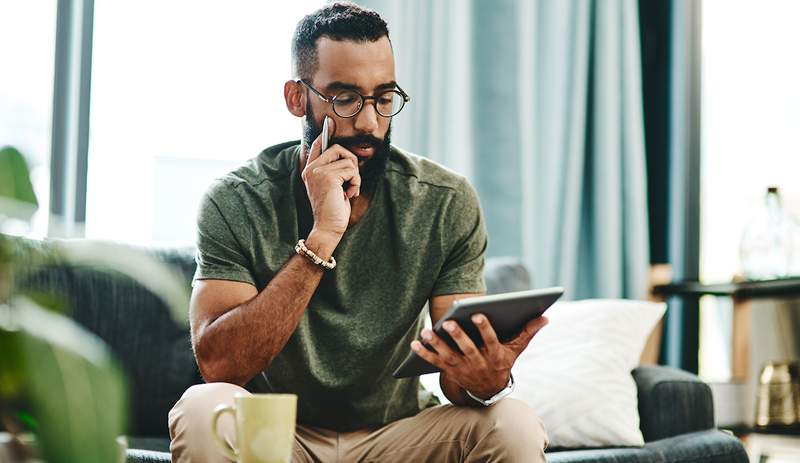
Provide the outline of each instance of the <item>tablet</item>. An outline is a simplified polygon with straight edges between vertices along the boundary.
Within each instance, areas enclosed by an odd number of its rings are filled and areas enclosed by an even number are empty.
[[[540,316],[558,299],[563,295],[564,289],[560,287],[548,288],[461,299],[456,301],[448,312],[434,326],[433,331],[457,352],[460,352],[455,342],[443,328],[443,323],[448,320],[455,320],[479,348],[484,345],[479,332],[472,322],[470,317],[476,313],[482,313],[487,317],[501,342],[508,342],[520,333],[529,321]],[[396,378],[403,378],[437,372],[441,371],[411,351],[392,375]],[[432,352],[433,348],[423,343]]]

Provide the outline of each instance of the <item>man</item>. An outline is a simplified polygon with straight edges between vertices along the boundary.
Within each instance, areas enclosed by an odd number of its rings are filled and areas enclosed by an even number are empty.
[[[482,270],[487,239],[477,197],[465,179],[433,163],[390,146],[390,121],[409,99],[395,80],[394,58],[386,24],[375,12],[349,4],[330,4],[300,20],[293,41],[293,79],[283,86],[287,110],[304,121],[303,140],[269,148],[240,168],[216,181],[205,195],[198,217],[197,267],[191,304],[192,341],[199,368],[207,384],[190,387],[169,415],[173,461],[225,461],[214,446],[210,426],[211,410],[220,403],[231,403],[236,392],[284,392],[298,394],[298,421],[293,461],[544,461],[545,433],[538,418],[525,404],[511,399],[499,400],[513,384],[510,367],[546,320],[535,320],[511,343],[500,344],[485,316],[473,318],[487,346],[478,350],[456,323],[444,324],[464,354],[456,352],[428,329],[423,331],[425,303],[429,301],[431,321],[436,323],[457,299],[484,293]],[[443,392],[454,405],[439,406],[420,388],[418,378],[395,380],[391,375],[410,348],[443,371],[439,378]],[[332,139],[324,152],[321,128],[327,116]],[[419,336],[436,350],[431,353],[415,339]],[[230,423],[223,431],[230,438],[234,432]]]

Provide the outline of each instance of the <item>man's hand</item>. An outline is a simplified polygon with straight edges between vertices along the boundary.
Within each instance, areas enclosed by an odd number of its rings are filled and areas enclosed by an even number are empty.
[[[313,142],[309,151],[306,163],[301,175],[312,207],[314,222],[313,231],[340,239],[347,228],[351,212],[350,200],[360,194],[361,179],[358,168],[358,159],[355,155],[338,144],[330,146],[326,151],[321,152],[322,134]],[[329,117],[329,133],[333,134],[335,129],[333,119]],[[348,189],[343,191],[343,186],[346,182],[350,183]]]
[[[539,330],[548,323],[547,317],[539,317],[529,322],[518,336],[506,343],[500,343],[493,328],[484,314],[476,314],[471,317],[482,337],[484,346],[479,349],[455,321],[447,321],[442,325],[458,346],[462,353],[455,351],[430,329],[424,329],[421,338],[437,352],[432,352],[415,339],[410,346],[418,356],[442,370],[442,374],[462,388],[483,399],[488,399],[506,387],[509,380],[511,368],[517,358],[524,350]]]

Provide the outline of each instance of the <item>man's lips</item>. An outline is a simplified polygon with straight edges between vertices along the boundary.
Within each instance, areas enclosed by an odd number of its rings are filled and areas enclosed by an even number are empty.
[[[375,149],[372,145],[366,144],[364,145],[360,145],[348,146],[347,149],[360,158],[364,158],[359,160],[360,162],[368,159],[372,157],[375,153]]]

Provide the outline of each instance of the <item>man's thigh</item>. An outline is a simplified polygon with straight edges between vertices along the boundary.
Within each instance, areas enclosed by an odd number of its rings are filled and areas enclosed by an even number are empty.
[[[544,449],[547,444],[546,434],[541,422],[532,410],[525,403],[512,399],[505,399],[492,406],[480,408],[448,405],[438,406],[424,410],[415,416],[396,421],[372,432],[362,431],[340,435],[342,439],[341,452],[345,457],[341,461],[435,461],[439,462],[544,461]]]

